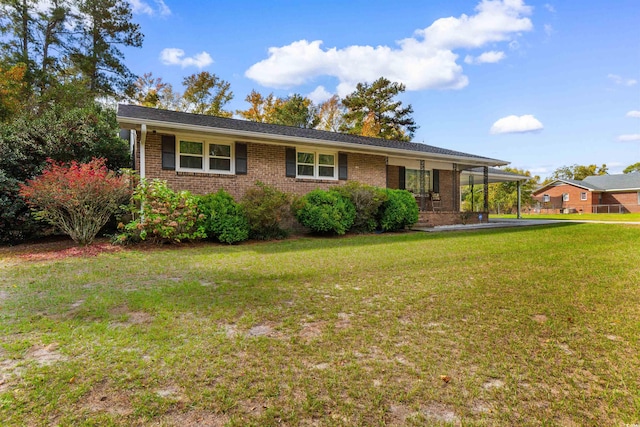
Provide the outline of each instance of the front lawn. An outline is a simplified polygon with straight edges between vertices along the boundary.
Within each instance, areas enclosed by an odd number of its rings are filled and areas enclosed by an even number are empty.
[[[41,260],[32,254],[3,251],[0,257],[0,426],[44,425],[269,426],[574,425],[619,425],[640,423],[640,227],[615,224],[562,224],[527,228],[467,232],[386,234],[339,238],[311,238],[234,246],[204,244],[185,247],[129,248],[96,256]]]
[[[573,220],[584,221],[588,220],[595,221],[620,222],[640,222],[640,213],[612,214],[604,214],[606,213],[596,214],[591,213],[583,214],[574,213],[576,214],[523,214],[520,216],[524,219],[541,219],[564,220]],[[501,215],[491,214],[490,218],[494,219],[499,218],[504,218],[515,219],[517,214],[499,214]]]

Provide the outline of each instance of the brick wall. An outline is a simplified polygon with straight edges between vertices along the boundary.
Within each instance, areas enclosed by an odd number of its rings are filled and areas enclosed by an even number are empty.
[[[561,184],[547,189],[534,197],[533,198],[539,202],[543,213],[559,213],[564,209],[569,209],[576,212],[590,213],[592,210],[592,204],[598,204],[598,193],[594,193],[581,188],[566,184]],[[569,200],[565,202],[563,199],[563,193],[569,193]],[[545,194],[549,195],[550,201],[545,203],[543,200]],[[581,193],[586,193],[587,200],[581,200]]]
[[[156,178],[166,180],[169,186],[175,190],[187,190],[196,194],[206,194],[223,189],[237,199],[241,198],[248,189],[254,186],[255,182],[259,181],[289,193],[304,194],[314,189],[319,188],[327,189],[333,186],[342,184],[347,181],[322,180],[290,178],[285,176],[285,147],[258,143],[247,143],[247,175],[232,175],[185,172],[179,172],[172,170],[163,170],[161,166],[161,133],[149,133],[146,140],[145,161],[147,178]],[[385,157],[381,156],[353,153],[348,153],[348,179],[382,187],[386,187],[386,166]],[[137,169],[139,170],[140,161],[138,152],[136,160]]]
[[[489,214],[485,212],[432,212],[427,211],[419,213],[419,219],[414,228],[419,227],[432,227],[444,225],[461,224],[471,224],[488,223]]]
[[[602,200],[598,204],[614,205],[619,204],[623,205],[625,209],[629,212],[640,212],[640,208],[637,191],[629,191],[631,192],[607,193],[602,193]]]

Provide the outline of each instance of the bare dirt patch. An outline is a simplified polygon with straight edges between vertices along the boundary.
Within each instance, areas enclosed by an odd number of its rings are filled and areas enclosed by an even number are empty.
[[[460,420],[453,410],[446,405],[439,403],[433,403],[421,409],[421,411],[426,417],[428,419],[441,422],[454,423],[459,423]]]
[[[300,337],[308,340],[316,338],[322,335],[326,322],[319,321],[317,322],[303,323],[302,328],[299,334]]]
[[[505,384],[502,380],[493,378],[485,382],[482,386],[485,390],[496,389],[497,389],[501,388],[505,386]]]
[[[81,406],[86,409],[92,412],[105,412],[111,414],[124,416],[129,415],[133,412],[129,396],[123,390],[113,390],[106,382],[102,382],[95,385],[81,400]]]
[[[53,343],[46,346],[35,346],[30,349],[27,353],[26,358],[34,361],[42,366],[49,366],[57,362],[67,360],[67,357],[63,355],[58,351],[59,346],[57,343]]]
[[[548,319],[546,315],[542,314],[536,314],[532,316],[532,320],[540,324],[545,323]]]
[[[124,306],[120,306],[110,310],[110,314],[117,317],[123,317],[126,319],[124,321],[112,322],[109,324],[113,327],[125,327],[133,325],[149,324],[153,321],[154,317],[150,314],[145,312],[139,311],[129,311],[128,307]]]
[[[175,413],[167,415],[151,425],[152,426],[169,426],[192,427],[222,427],[230,420],[226,415],[202,410],[193,410],[185,413]]]

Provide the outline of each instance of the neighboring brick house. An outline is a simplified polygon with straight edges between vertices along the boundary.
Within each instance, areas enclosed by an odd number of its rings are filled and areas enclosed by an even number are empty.
[[[617,213],[640,212],[640,173],[590,176],[582,180],[557,180],[535,191],[532,196],[538,201],[538,207],[541,213],[571,213],[575,212],[586,213]]]
[[[142,177],[164,179],[174,190],[188,190],[197,194],[205,194],[224,189],[237,199],[258,181],[290,193],[303,194],[317,188],[327,189],[348,181],[357,181],[381,187],[407,189],[416,195],[422,209],[426,211],[430,193],[439,193],[441,200],[440,211],[458,214],[460,209],[460,177],[462,171],[478,167],[502,166],[509,163],[503,161],[418,143],[394,141],[311,129],[299,128],[120,104],[118,108],[117,119],[124,132],[128,134],[135,160],[135,168]]]

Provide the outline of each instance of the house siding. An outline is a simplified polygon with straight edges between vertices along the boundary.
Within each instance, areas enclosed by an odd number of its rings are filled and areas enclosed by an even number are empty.
[[[196,194],[208,194],[223,189],[237,199],[241,198],[258,180],[285,192],[302,195],[316,188],[327,189],[344,183],[346,181],[332,180],[303,179],[286,177],[285,146],[247,142],[247,175],[237,175],[215,174],[200,172],[184,172],[162,169],[162,133],[149,133],[145,145],[145,170],[147,178],[154,178],[166,180],[169,186],[176,191],[187,190]],[[386,160],[384,156],[355,153],[348,153],[347,159],[348,165],[348,180],[361,182],[381,187],[386,187]],[[136,159],[136,169],[140,168],[139,150],[137,150]]]

